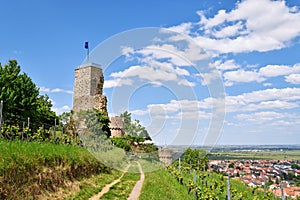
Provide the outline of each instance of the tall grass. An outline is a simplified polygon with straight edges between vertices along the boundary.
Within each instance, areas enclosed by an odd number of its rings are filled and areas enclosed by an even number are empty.
[[[97,160],[86,150],[77,146],[68,146],[49,143],[25,142],[0,140],[0,199],[33,199],[44,192],[55,192],[57,187],[64,187],[66,182],[72,180],[90,176],[90,175],[104,172],[108,173],[110,170]]]
[[[158,163],[152,163],[145,161],[140,160],[143,169],[146,169],[145,178],[141,193],[139,199],[144,200],[154,200],[158,199],[163,200],[177,200],[186,199],[184,200],[194,199],[194,196],[188,193],[185,187],[186,186],[181,185],[167,170],[162,168]]]
[[[177,200],[186,199],[184,200],[194,199],[194,196],[188,193],[185,187],[177,182],[177,180],[168,173],[165,169],[162,169],[157,171],[151,172],[145,174],[145,179],[140,197],[140,199],[145,200],[154,200],[158,199],[163,200],[171,200],[169,199]]]

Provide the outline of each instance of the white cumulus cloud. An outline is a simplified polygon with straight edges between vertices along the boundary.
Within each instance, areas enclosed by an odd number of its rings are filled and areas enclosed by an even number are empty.
[[[300,77],[297,75],[300,71],[300,64],[298,63],[297,63],[292,66],[284,65],[269,65],[262,67],[258,70],[257,69],[251,70],[237,69],[239,70],[233,71],[227,71],[223,73],[223,76],[225,80],[225,84],[228,86],[238,83],[260,82],[262,82],[272,77],[285,76],[285,81],[292,84],[297,84],[300,82],[298,78]],[[269,85],[268,83],[267,86]]]
[[[211,17],[207,17],[203,11],[199,11],[200,20],[199,22],[185,23],[169,28],[173,30],[181,31],[182,34],[188,34],[195,39],[198,44],[206,50],[213,51],[220,53],[234,53],[256,51],[263,52],[283,48],[289,45],[290,41],[300,36],[300,11],[294,7],[288,7],[285,1],[257,0],[245,0],[237,3],[235,8],[229,11],[223,10],[219,10],[218,13]],[[198,26],[197,34],[191,34],[191,29],[196,30]]]
[[[234,83],[242,83],[257,82],[261,82],[265,80],[265,78],[261,76],[260,75],[258,72],[254,71],[246,71],[242,69],[238,69],[240,70],[234,71],[225,72],[223,75],[226,82],[224,83],[228,86],[233,84]]]
[[[287,76],[285,76],[285,81],[292,84],[300,84],[300,74],[291,74]]]
[[[62,93],[73,94],[73,91],[72,90],[68,90],[60,88],[51,88],[53,89],[45,87],[42,86],[40,87],[39,88],[41,92],[50,93]]]
[[[53,111],[58,115],[62,114],[63,112],[67,112],[71,110],[71,107],[67,106],[69,105],[65,105],[61,107],[52,107],[52,111]]]

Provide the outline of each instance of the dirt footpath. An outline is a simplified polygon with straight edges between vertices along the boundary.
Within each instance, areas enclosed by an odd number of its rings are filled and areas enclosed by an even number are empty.
[[[137,182],[128,198],[126,199],[129,200],[138,200],[138,199],[140,195],[141,191],[145,176],[141,166],[139,162],[137,162],[141,176],[140,180]]]
[[[99,193],[95,195],[88,199],[91,200],[99,200],[104,194],[108,192],[111,187],[120,181],[129,168],[130,166],[129,164],[125,169],[123,174],[120,177],[109,184],[106,185]]]

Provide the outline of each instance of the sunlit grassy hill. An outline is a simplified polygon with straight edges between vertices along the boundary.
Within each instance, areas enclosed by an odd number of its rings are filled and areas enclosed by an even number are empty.
[[[0,199],[32,199],[46,192],[55,192],[58,188],[67,186],[70,182],[99,173],[108,173],[111,171],[91,155],[86,149],[77,146],[57,145],[59,144],[30,142],[12,141],[0,140]]]

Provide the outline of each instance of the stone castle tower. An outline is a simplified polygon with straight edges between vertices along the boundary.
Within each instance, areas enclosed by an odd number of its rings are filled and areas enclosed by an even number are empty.
[[[124,119],[122,117],[116,116],[115,117],[111,117],[110,120],[111,122],[110,123],[111,137],[123,137],[124,135],[124,130],[125,126],[124,123]]]
[[[75,113],[81,110],[86,110],[95,108],[95,109],[103,111],[107,113],[107,98],[103,94],[103,89],[104,79],[102,70],[101,66],[92,63],[88,63],[80,66],[75,69],[74,91],[73,100],[73,110]]]
[[[171,165],[173,160],[173,150],[170,148],[168,148],[165,146],[160,148],[159,147],[158,152],[159,160],[167,165]]]
[[[102,69],[100,65],[92,64],[85,64],[80,66],[75,69],[74,91],[73,98],[73,108],[74,114],[82,110],[95,109],[103,111],[107,114],[107,98],[103,94],[103,89],[104,79]],[[123,118],[117,116],[115,117],[111,117],[110,129],[111,131],[111,137],[120,137],[124,136],[124,122]]]

